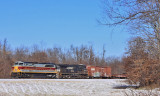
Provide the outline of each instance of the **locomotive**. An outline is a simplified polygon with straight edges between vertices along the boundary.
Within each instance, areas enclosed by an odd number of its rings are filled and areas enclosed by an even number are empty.
[[[59,75],[59,71],[56,65],[57,64],[51,63],[46,63],[30,62],[25,62],[19,61],[15,63],[12,67],[11,77],[16,78],[60,78],[58,77]]]
[[[103,67],[93,66],[81,64],[62,64],[46,63],[30,62],[26,62],[18,61],[12,66],[11,77],[14,78],[53,78],[62,79],[60,78],[68,79],[72,78],[76,79],[94,78],[111,78],[111,68],[109,67]]]
[[[60,69],[60,78],[70,79],[71,78],[77,78],[81,79],[84,78],[82,79],[88,78],[88,73],[86,67],[86,65],[82,64],[74,65],[73,63],[72,65],[68,64],[60,64],[58,65]]]

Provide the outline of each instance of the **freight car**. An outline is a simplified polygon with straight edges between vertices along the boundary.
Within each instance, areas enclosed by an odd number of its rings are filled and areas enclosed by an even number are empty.
[[[111,67],[106,67],[92,66],[87,66],[88,74],[89,78],[111,78]]]
[[[23,62],[19,61],[15,63],[12,67],[11,77],[14,78],[58,78],[59,74],[58,76],[59,71],[58,73],[59,70],[57,70],[56,64],[50,63],[45,63],[29,62]]]

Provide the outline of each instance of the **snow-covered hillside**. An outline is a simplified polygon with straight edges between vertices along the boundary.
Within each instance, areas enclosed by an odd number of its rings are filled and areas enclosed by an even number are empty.
[[[124,81],[126,80],[114,79],[0,79],[0,95],[3,96],[121,96],[125,95],[126,90],[130,90],[128,89],[113,89],[113,87],[123,85],[127,85]]]

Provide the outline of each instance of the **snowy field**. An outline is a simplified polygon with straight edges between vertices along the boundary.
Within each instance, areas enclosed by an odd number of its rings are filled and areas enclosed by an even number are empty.
[[[121,86],[128,85],[124,82],[125,80],[123,79],[0,79],[0,96],[127,96],[124,94],[127,94],[136,89],[132,89],[128,88],[126,89],[114,89],[113,87],[117,86]],[[137,90],[133,93],[138,92],[146,92],[143,90]]]

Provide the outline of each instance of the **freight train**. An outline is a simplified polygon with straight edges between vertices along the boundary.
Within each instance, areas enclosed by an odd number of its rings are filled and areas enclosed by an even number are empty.
[[[103,67],[93,66],[81,64],[62,64],[46,63],[30,62],[26,62],[18,61],[12,66],[11,77],[14,78],[53,78],[62,79],[60,78],[68,79],[75,78],[73,79],[80,78],[78,79],[93,78],[112,78],[111,72],[111,68],[109,67]]]

